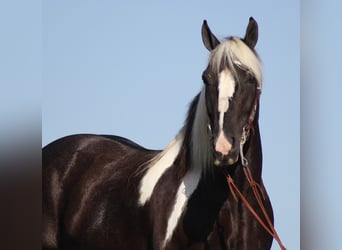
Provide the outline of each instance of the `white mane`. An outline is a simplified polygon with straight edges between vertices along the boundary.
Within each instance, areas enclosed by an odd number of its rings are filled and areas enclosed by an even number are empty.
[[[206,104],[205,97],[205,87],[203,87],[198,101],[195,117],[192,130],[191,139],[191,146],[192,144],[191,151],[192,149],[191,157],[191,161],[192,167],[199,168],[203,169],[211,165],[213,161],[212,153],[212,149],[209,132],[208,126],[208,120]]]

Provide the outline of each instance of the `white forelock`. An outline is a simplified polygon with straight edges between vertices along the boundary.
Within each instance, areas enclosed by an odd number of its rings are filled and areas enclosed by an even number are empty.
[[[262,76],[261,63],[258,57],[241,39],[236,37],[233,37],[228,39],[221,42],[212,52],[210,58],[210,63],[213,68],[216,72],[216,73],[220,73],[221,69],[221,65],[222,61],[226,60],[229,65],[230,69],[234,74],[234,66],[248,69],[256,78],[258,82],[258,88],[262,88]]]

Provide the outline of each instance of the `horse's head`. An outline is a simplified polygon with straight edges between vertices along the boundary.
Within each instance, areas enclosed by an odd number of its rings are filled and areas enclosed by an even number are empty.
[[[246,33],[244,38],[231,37],[221,42],[216,38],[209,28],[206,21],[203,22],[202,29],[202,37],[205,47],[211,52],[208,66],[204,71],[202,76],[205,86],[205,100],[208,117],[208,124],[212,140],[215,164],[220,166],[229,165],[236,163],[239,157],[241,139],[244,127],[248,125],[251,117],[254,119],[253,111],[258,103],[258,93],[261,89],[262,80],[262,76],[259,59],[254,50],[258,37],[258,25],[254,19],[250,18]]]

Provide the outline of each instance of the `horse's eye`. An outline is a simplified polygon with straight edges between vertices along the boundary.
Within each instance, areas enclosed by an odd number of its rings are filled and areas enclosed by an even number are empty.
[[[247,83],[253,84],[257,84],[257,82],[256,78],[252,73],[248,72],[247,77]]]
[[[202,79],[205,84],[208,85],[213,85],[215,80],[214,75],[212,73],[208,72],[204,72],[202,75]]]

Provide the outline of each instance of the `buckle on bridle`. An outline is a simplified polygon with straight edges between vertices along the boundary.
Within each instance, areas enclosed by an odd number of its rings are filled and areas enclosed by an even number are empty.
[[[241,162],[243,166],[247,166],[248,165],[248,161],[246,157],[244,155],[243,149],[244,145],[248,139],[250,134],[250,129],[249,124],[247,124],[243,127],[243,131],[241,136],[240,147],[240,154]]]

